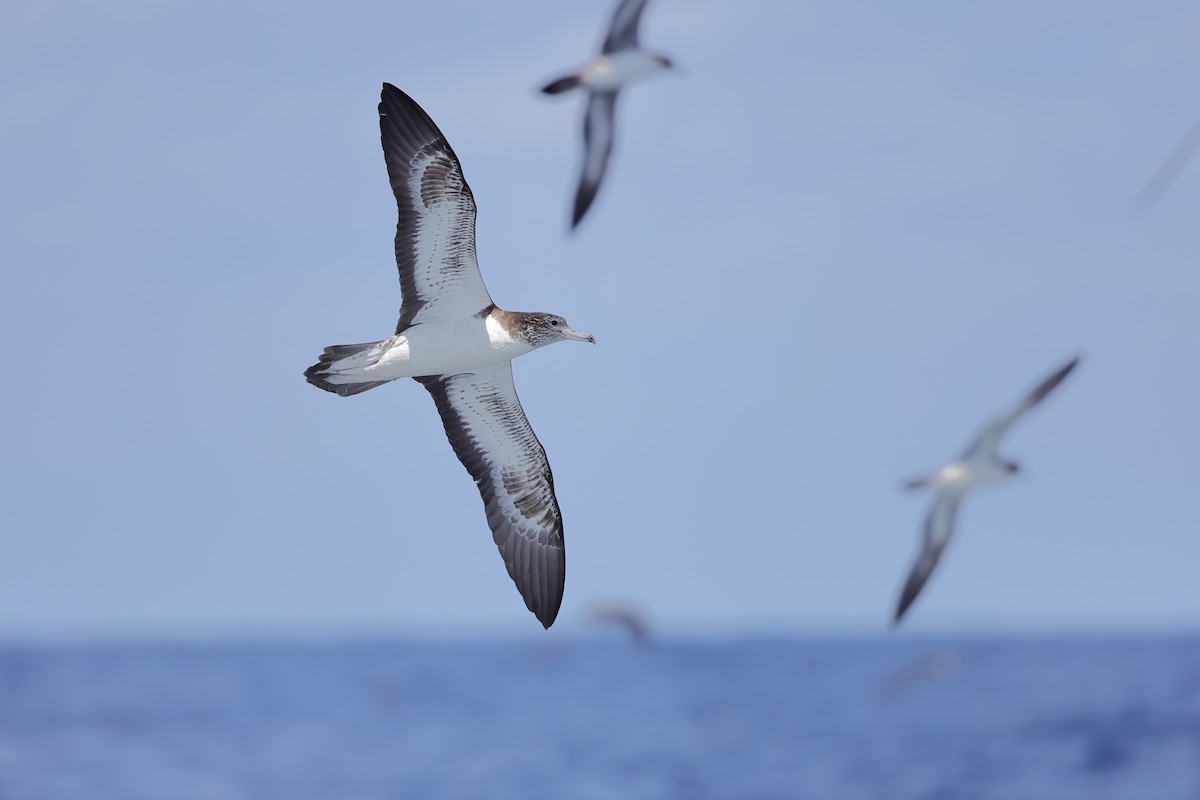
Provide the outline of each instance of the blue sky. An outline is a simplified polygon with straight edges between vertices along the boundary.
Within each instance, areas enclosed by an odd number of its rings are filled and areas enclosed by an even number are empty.
[[[1197,255],[1200,165],[1192,163],[1148,214],[1134,210],[1136,193],[1200,115],[1200,10],[1190,3],[865,4],[654,0],[641,37],[684,67],[622,97],[618,146],[600,197],[576,236],[565,232],[579,154],[580,98],[541,99],[534,89],[593,52],[612,8],[605,2],[242,4],[145,1],[107,5],[54,1],[6,8],[0,30],[0,217],[6,371],[0,636],[539,630],[504,573],[472,482],[450,451],[428,393],[409,381],[344,400],[306,386],[301,374],[326,344],[372,340],[391,333],[399,301],[391,244],[396,215],[380,154],[376,110],[381,81],[396,83],[426,108],[456,149],[477,199],[479,258],[493,298],[509,309],[555,311],[599,339],[595,348],[562,344],[519,359],[514,368],[524,406],[551,459],[566,526],[569,583],[557,629],[578,627],[595,601],[627,600],[669,628],[706,631],[761,629],[882,630],[913,556],[927,500],[898,491],[900,480],[952,456],[985,418],[1079,351],[1084,364],[1006,443],[1027,474],[967,501],[957,537],[900,635],[923,630],[1194,627],[1197,622],[1195,485],[1200,393]]]

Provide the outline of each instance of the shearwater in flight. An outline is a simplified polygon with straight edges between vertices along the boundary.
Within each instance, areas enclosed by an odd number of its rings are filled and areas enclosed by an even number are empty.
[[[600,54],[586,63],[579,72],[552,81],[542,88],[543,93],[554,95],[581,86],[589,91],[584,123],[584,154],[582,170],[574,204],[571,227],[577,226],[593,202],[604,176],[614,140],[614,113],[617,96],[621,88],[632,80],[647,76],[672,65],[667,57],[640,49],[638,42],[638,25],[647,0],[622,0],[613,17]]]
[[[594,336],[573,330],[562,317],[550,313],[505,311],[494,304],[479,273],[475,243],[476,204],[455,153],[430,117],[405,92],[384,83],[378,108],[385,161],[399,214],[394,246],[403,300],[395,335],[377,342],[330,346],[304,374],[310,384],[342,396],[355,395],[401,377],[413,377],[432,394],[453,449],[478,486],[492,533],[508,571],[529,608],[547,629],[553,622],[561,604],[565,578],[563,524],[545,451],[530,427],[515,390],[510,360],[540,347],[565,340],[595,343]]]
[[[1001,458],[997,451],[1001,439],[1011,426],[1046,397],[1078,365],[1079,357],[1075,357],[1043,381],[1013,408],[991,420],[968,446],[961,456],[929,475],[907,482],[905,488],[914,489],[929,487],[939,491],[925,521],[921,550],[901,593],[894,619],[897,624],[918,595],[936,566],[943,550],[953,534],[956,514],[961,501],[971,489],[1004,481],[1018,471],[1018,464]]]

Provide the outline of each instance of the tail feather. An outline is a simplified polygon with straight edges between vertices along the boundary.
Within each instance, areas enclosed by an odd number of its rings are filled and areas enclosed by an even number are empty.
[[[580,85],[582,79],[577,75],[570,75],[555,80],[544,86],[541,90],[544,94],[555,95],[567,91]]]
[[[936,472],[932,474],[924,475],[908,479],[903,482],[902,487],[908,490],[916,490],[930,486],[936,476]]]
[[[334,345],[325,348],[317,363],[307,369],[304,374],[307,381],[321,389],[343,396],[355,395],[390,382],[391,378],[387,380],[354,381],[350,373],[375,363],[386,347],[379,347],[389,340],[385,341],[346,345]]]

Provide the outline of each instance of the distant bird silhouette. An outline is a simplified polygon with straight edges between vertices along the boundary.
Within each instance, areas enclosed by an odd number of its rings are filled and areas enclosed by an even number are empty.
[[[1187,133],[1141,191],[1138,197],[1138,205],[1143,209],[1149,208],[1168,188],[1200,146],[1200,120]]]
[[[589,92],[584,124],[584,154],[582,170],[573,208],[571,227],[575,228],[591,206],[605,174],[614,139],[614,113],[618,92],[629,82],[672,66],[669,58],[638,48],[638,25],[647,0],[623,0],[616,9],[600,54],[586,63],[579,72],[556,79],[542,88],[542,93],[554,95],[582,86]]]
[[[925,521],[921,550],[902,591],[894,619],[897,624],[918,595],[936,566],[947,543],[953,535],[957,510],[965,495],[975,488],[1003,481],[1018,471],[1017,463],[1000,459],[997,450],[1001,439],[1010,427],[1045,398],[1080,362],[1077,356],[1067,363],[1042,382],[1013,408],[990,421],[970,444],[961,456],[930,475],[909,481],[904,485],[910,489],[930,487],[939,491]]]
[[[456,155],[429,116],[407,94],[385,83],[378,108],[384,156],[399,215],[394,245],[403,299],[395,335],[377,342],[330,346],[304,374],[311,384],[342,396],[355,395],[402,377],[413,377],[431,393],[455,453],[474,479],[483,499],[489,524],[508,571],[529,609],[547,629],[558,614],[565,583],[565,557],[562,521],[548,459],[524,413],[513,383],[511,359],[564,339],[594,343],[594,336],[573,330],[561,316],[538,312],[508,312],[497,307],[486,289],[478,267],[475,244],[476,205]],[[322,502],[377,503],[382,510],[396,510],[394,498],[334,498]]]
[[[643,615],[629,606],[616,603],[608,603],[593,607],[590,614],[590,619],[594,622],[614,625],[626,631],[632,640],[638,643],[643,643],[650,638],[650,626]]]

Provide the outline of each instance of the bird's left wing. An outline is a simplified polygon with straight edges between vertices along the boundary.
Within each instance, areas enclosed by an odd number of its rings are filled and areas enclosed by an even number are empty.
[[[622,0],[615,12],[602,48],[602,53],[606,54],[627,49],[634,49],[638,47],[638,27],[642,13],[648,0]]]
[[[964,452],[963,457],[967,459],[981,455],[989,455],[995,453],[1001,438],[1014,423],[1043,400],[1051,391],[1057,387],[1081,360],[1076,356],[1045,379],[1013,408],[990,422],[985,427],[976,437]]]
[[[595,92],[590,93],[584,122],[584,162],[573,208],[572,227],[577,226],[593,202],[604,176],[613,145],[616,92]]]
[[[915,600],[935,568],[947,543],[953,534],[956,516],[962,496],[958,491],[944,490],[937,498],[926,519],[922,543],[922,549],[911,570],[901,594],[894,617],[894,623],[898,623],[907,610]]]
[[[528,422],[516,393],[510,362],[467,373],[417,378],[433,396],[455,453],[476,482],[485,506],[488,522],[509,574],[529,608],[547,629],[553,623],[560,606],[565,583],[565,556],[562,519],[555,495],[552,473],[544,450]]]
[[[457,156],[431,118],[415,101],[395,86],[384,83],[379,109],[381,141],[389,178],[397,204],[398,218],[395,240],[395,254],[403,298],[397,334],[420,319],[435,316],[468,317],[493,304],[478,269],[475,246],[476,205]]]

